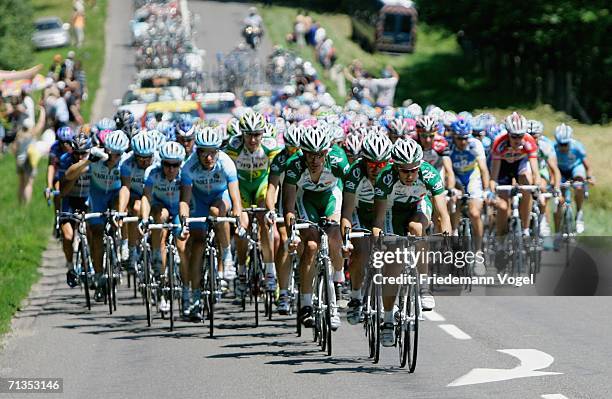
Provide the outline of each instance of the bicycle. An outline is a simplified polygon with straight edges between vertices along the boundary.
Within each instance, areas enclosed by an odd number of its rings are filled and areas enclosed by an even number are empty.
[[[540,193],[538,189],[532,192],[533,198],[529,226],[531,234],[531,238],[527,243],[526,247],[529,255],[529,273],[534,275],[534,280],[541,267],[541,256],[544,245],[544,241],[540,233],[541,220],[544,216],[541,214],[539,200],[541,199],[546,200],[553,197],[553,194],[549,192]],[[555,196],[554,209],[556,209],[558,200]]]
[[[73,265],[75,271],[79,277],[79,284],[84,292],[87,308],[91,311],[91,299],[89,290],[93,287],[93,278],[95,274],[92,267],[89,244],[87,239],[86,220],[90,219],[96,215],[82,212],[69,213],[67,212],[57,212],[57,220],[67,219],[75,223],[75,232],[72,245],[75,258]]]
[[[299,269],[298,252],[297,249],[289,253],[291,260],[291,266],[289,280],[288,291],[290,303],[289,314],[292,315],[295,311],[296,319],[296,333],[298,337],[301,337],[301,324],[299,318],[299,309],[301,309],[300,282]],[[294,242],[299,231],[293,229],[294,219],[292,223],[289,229],[292,235],[287,242]]]
[[[568,242],[577,235],[575,220],[572,207],[572,197],[570,188],[576,188],[585,187],[585,199],[588,198],[587,184],[582,181],[568,181],[560,184],[564,200],[563,204],[564,208],[561,220],[560,231],[565,242]]]
[[[318,343],[323,351],[327,351],[327,355],[331,357],[332,351],[332,337],[331,318],[332,308],[336,303],[334,286],[331,283],[331,260],[329,254],[329,248],[328,237],[326,230],[331,227],[338,227],[340,223],[323,218],[317,223],[307,220],[299,220],[291,225],[292,233],[292,237],[295,237],[296,231],[311,228],[316,229],[320,236],[320,245],[316,257],[316,270],[313,283],[313,315],[315,320],[315,324],[313,330],[313,341]]]
[[[208,316],[202,319],[205,325],[207,318],[209,321],[209,335],[212,339],[214,335],[214,305],[221,299],[220,280],[217,268],[218,261],[217,254],[217,244],[215,240],[215,224],[227,222],[237,224],[238,220],[233,217],[219,217],[210,216],[206,217],[195,217],[186,219],[186,224],[200,222],[209,224],[208,231],[205,239],[204,254],[201,274],[202,278],[201,283],[203,299],[199,304],[203,315],[205,310]]]
[[[451,214],[455,213],[458,205],[461,214],[457,228],[457,238],[460,249],[465,252],[470,253],[474,253],[474,242],[472,232],[473,230],[471,220],[469,214],[468,202],[471,197],[468,193],[463,193],[457,197],[459,204],[455,201],[451,203]],[[465,277],[472,277],[474,266],[474,258],[470,261],[466,260],[466,264],[462,268],[458,268],[458,272]],[[464,288],[470,292],[471,292],[471,283],[466,283]]]
[[[248,256],[247,262],[248,268],[247,277],[249,296],[251,301],[255,306],[255,327],[259,327],[259,300],[262,293],[261,287],[264,281],[265,275],[263,268],[263,261],[261,245],[259,238],[259,223],[256,215],[269,212],[266,208],[251,207],[243,210],[249,217],[250,222],[246,237],[248,241],[248,248],[247,252]],[[268,320],[272,320],[273,306],[275,291],[266,290],[264,292],[265,296],[264,301],[264,315]],[[242,310],[246,310],[246,292],[241,299]]]
[[[496,187],[496,193],[503,192],[509,192],[511,199],[511,214],[509,222],[508,236],[505,243],[505,251],[511,262],[511,269],[512,275],[517,276],[522,274],[525,270],[525,263],[526,249],[522,229],[523,231],[519,210],[520,201],[522,197],[521,190],[539,194],[540,186],[530,185],[500,185]]]
[[[174,300],[179,298],[177,294],[181,292],[182,285],[176,264],[178,263],[178,250],[175,243],[174,229],[182,228],[183,224],[167,223],[160,223],[156,224],[150,224],[148,227],[149,230],[169,230],[166,239],[166,265],[164,274],[160,278],[158,289],[169,303],[168,317],[170,324],[170,331],[174,331]],[[162,318],[165,318],[165,311],[161,311]],[[180,300],[179,302],[179,313],[180,311]]]

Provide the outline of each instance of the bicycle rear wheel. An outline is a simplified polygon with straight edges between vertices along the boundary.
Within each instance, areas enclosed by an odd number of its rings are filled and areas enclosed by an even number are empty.
[[[364,286],[365,290],[364,303],[365,307],[363,311],[364,313],[364,328],[366,337],[368,341],[368,357],[373,359],[375,352],[375,343],[376,345],[375,336],[376,333],[374,327],[375,326],[373,318],[373,294],[372,281],[369,276],[366,280],[366,286]]]
[[[106,283],[106,301],[109,307],[109,312],[112,316],[113,310],[113,299],[112,286],[113,286],[112,282],[113,278],[112,251],[112,244],[107,240],[106,246],[106,250],[104,255],[105,259],[104,265],[105,263]]]
[[[375,284],[372,290],[374,294],[373,298],[373,311],[374,315],[373,319],[374,345],[374,358],[373,360],[376,365],[379,361],[380,357],[381,339],[381,326],[383,317],[382,296],[382,288],[380,284]]]
[[[152,287],[151,270],[149,262],[148,249],[146,246],[143,250],[142,265],[144,277],[144,298],[146,310],[147,324],[150,328],[152,324]]]

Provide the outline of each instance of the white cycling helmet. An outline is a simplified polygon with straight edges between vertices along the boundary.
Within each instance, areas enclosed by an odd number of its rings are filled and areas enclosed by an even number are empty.
[[[506,117],[504,123],[507,130],[510,134],[525,134],[527,131],[527,122],[525,117],[521,115],[516,112],[514,112]]]
[[[347,155],[354,157],[358,157],[361,152],[362,148],[362,144],[363,138],[360,134],[353,133],[349,133],[346,137],[344,144],[344,148]]]
[[[397,140],[393,146],[391,153],[391,157],[396,164],[420,164],[423,158],[423,154],[421,146],[414,140],[410,138]]]
[[[130,144],[129,139],[125,133],[121,130],[115,130],[108,135],[105,139],[104,144],[105,149],[113,153],[123,153],[128,149]]]
[[[444,126],[449,127],[454,122],[458,120],[457,116],[454,112],[450,111],[445,111],[447,112],[444,112],[442,119]]]
[[[239,128],[241,133],[258,132],[263,132],[266,126],[266,122],[265,118],[261,113],[255,112],[248,112],[243,115],[240,120],[239,124]]]
[[[361,147],[361,152],[364,157],[375,162],[388,161],[391,155],[391,151],[393,144],[389,138],[385,135],[373,133],[369,133],[363,140]]]
[[[326,128],[319,126],[312,126],[305,129],[300,140],[301,148],[305,151],[316,153],[324,151],[330,148],[331,144],[331,141]]]
[[[131,142],[131,146],[134,152],[137,156],[146,157],[152,156],[154,154],[156,147],[156,143],[152,136],[147,132],[142,132],[137,134],[132,138]]]
[[[218,128],[212,127],[206,126],[208,127],[199,127],[196,132],[195,137],[195,143],[198,148],[211,148],[218,149],[221,147],[223,139]]]
[[[340,143],[344,141],[345,139],[345,134],[343,128],[336,124],[330,124],[329,127],[329,134],[332,141],[332,143]]]
[[[562,124],[556,127],[555,130],[555,138],[558,144],[567,144],[571,142],[572,138],[573,130],[570,126],[563,123]]]
[[[160,158],[164,161],[175,161],[182,162],[184,159],[186,154],[185,150],[183,146],[177,142],[166,142],[161,146],[160,153]]]
[[[536,136],[543,134],[544,128],[544,126],[542,122],[537,120],[528,120],[527,123],[527,133]]]
[[[422,107],[418,104],[416,103],[412,103],[407,107],[407,111],[412,115],[412,118],[417,118],[415,117],[419,116],[423,115],[423,111]]]
[[[293,124],[289,126],[284,135],[284,141],[286,145],[294,147],[299,147],[300,145],[301,138],[303,134],[304,128],[296,124]]]
[[[444,114],[444,111],[440,108],[436,106],[434,106],[426,112],[427,115],[432,117],[438,120],[442,118]]]
[[[438,119],[428,115],[424,115],[416,118],[416,124],[417,128],[419,131],[430,132],[437,132],[438,128]]]

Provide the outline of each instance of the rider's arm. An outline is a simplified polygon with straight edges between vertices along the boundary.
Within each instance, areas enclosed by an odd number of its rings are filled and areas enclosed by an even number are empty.
[[[591,172],[590,162],[588,160],[586,156],[585,158],[583,158],[582,162],[585,168],[587,179],[591,181],[591,184],[593,184]]]
[[[372,232],[373,236],[379,236],[383,230],[384,226],[384,222],[386,210],[386,204],[387,200],[378,200],[378,199],[374,201],[374,216]]]
[[[489,187],[489,183],[490,179],[489,172],[486,162],[486,158],[477,158],[477,164],[479,168],[481,176],[482,182],[483,187],[485,188]]]
[[[280,181],[280,177],[276,175],[270,174],[268,180],[268,185],[265,202],[267,210],[274,210],[277,199],[277,191]]]
[[[67,181],[72,181],[77,179],[86,169],[90,162],[87,158],[82,160],[80,160],[69,167],[66,171],[64,178]]]
[[[239,185],[238,181],[228,183],[228,190],[232,204],[232,209],[231,214],[234,216],[240,216],[242,213],[242,203],[239,189]]]
[[[529,164],[532,172],[533,180],[533,184],[539,186],[540,186],[541,180],[539,169],[538,161],[537,157],[535,158],[529,158]]]
[[[560,189],[561,177],[561,173],[558,167],[556,157],[550,155],[546,161],[552,177],[552,183],[555,190],[559,190]]]
[[[141,220],[145,221],[149,219],[151,206],[150,207],[151,193],[151,188],[149,188],[145,186],[142,198],[141,199],[140,214]]]
[[[352,215],[355,209],[355,201],[356,197],[354,193],[343,191],[343,198],[341,216],[341,231],[343,234],[348,227],[349,231],[352,227]]]
[[[191,201],[192,193],[192,185],[181,185],[180,194],[179,211],[179,215],[185,218],[189,217],[190,209],[189,205]]]
[[[128,206],[130,197],[131,178],[127,177],[121,177],[122,185],[119,193],[118,210],[121,212],[125,212]]]
[[[448,213],[447,206],[446,197],[444,193],[432,196],[433,204],[440,218],[441,224],[441,229],[442,233],[450,234],[452,230],[451,224],[450,217]]]
[[[47,173],[47,188],[52,189],[53,189],[53,184],[57,169],[55,164],[50,162],[48,166]]]
[[[496,181],[498,180],[501,166],[501,160],[497,159],[493,159],[492,162],[491,173],[489,185],[492,192],[495,192]]]
[[[295,219],[295,205],[297,194],[297,187],[293,184],[288,184],[286,181],[283,187],[283,204],[285,223],[286,227],[290,225],[291,219]]]
[[[450,157],[445,156],[443,157],[442,158],[442,162],[445,173],[446,183],[446,187],[450,189],[454,189],[456,185],[456,180]]]

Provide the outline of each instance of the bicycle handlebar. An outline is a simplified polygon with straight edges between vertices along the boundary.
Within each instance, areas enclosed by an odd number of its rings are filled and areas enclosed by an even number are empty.
[[[226,222],[236,224],[238,223],[237,218],[231,217],[222,217],[208,216],[206,217],[190,217],[186,219],[186,224],[193,223],[203,223],[207,222],[218,223],[222,223]]]

